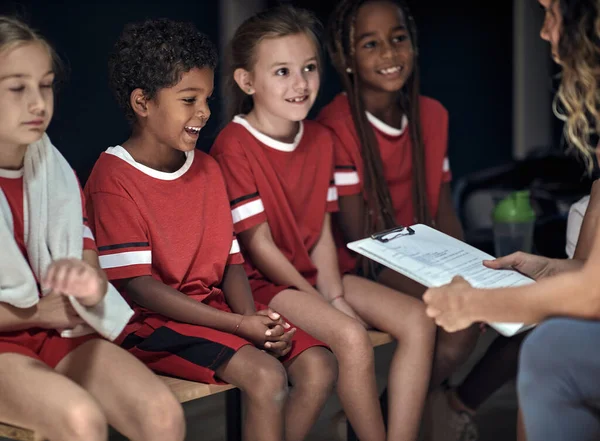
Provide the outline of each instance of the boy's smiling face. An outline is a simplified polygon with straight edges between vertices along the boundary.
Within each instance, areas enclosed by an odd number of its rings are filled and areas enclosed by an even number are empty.
[[[154,98],[146,102],[147,110],[145,125],[145,130],[152,132],[154,138],[160,142],[174,149],[185,152],[192,151],[195,147],[201,130],[206,124],[211,114],[208,101],[214,90],[214,72],[211,68],[205,67],[203,68],[195,68],[183,74],[180,81],[174,86],[160,89]]]

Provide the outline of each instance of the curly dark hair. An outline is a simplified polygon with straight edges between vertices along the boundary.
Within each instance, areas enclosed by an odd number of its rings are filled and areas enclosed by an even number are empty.
[[[130,121],[135,121],[135,114],[130,105],[130,96],[133,90],[140,88],[147,99],[153,99],[160,89],[174,86],[179,82],[183,74],[195,68],[207,68],[215,69],[217,62],[217,52],[213,43],[191,23],[179,22],[168,19],[154,19],[127,25],[116,43],[108,64],[110,86],[114,93],[117,101]]]

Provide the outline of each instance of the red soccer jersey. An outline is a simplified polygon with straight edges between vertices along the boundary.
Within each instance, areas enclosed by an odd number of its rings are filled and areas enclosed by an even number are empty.
[[[411,225],[415,223],[415,217],[412,199],[412,144],[408,130],[408,122],[405,117],[400,129],[389,126],[368,112],[367,117],[374,130],[383,164],[384,178],[389,188],[395,213],[396,222],[400,225]],[[348,100],[346,94],[339,94],[331,103],[324,107],[318,117],[318,121],[332,130],[335,135],[335,181],[340,197],[362,193],[363,167],[361,148],[352,117]],[[439,200],[441,185],[451,180],[451,176],[447,154],[448,114],[444,107],[437,101],[427,97],[420,96],[420,105],[422,133],[425,149],[425,166],[427,195],[432,216],[436,216]],[[342,271],[351,271],[355,266],[355,260],[342,241],[340,231],[335,231],[338,244],[338,254]]]
[[[264,135],[252,127],[243,117],[238,116],[219,133],[211,152],[221,167],[227,185],[235,231],[239,233],[267,221],[275,243],[297,270],[312,284],[316,283],[317,271],[310,258],[309,253],[317,242],[322,229],[325,213],[337,211],[337,191],[333,181],[333,142],[331,134],[316,122],[304,121],[293,143],[283,143]],[[245,265],[253,289],[264,284],[266,278],[247,259]]]
[[[85,188],[91,225],[96,235],[101,264],[111,281],[148,275],[201,302],[223,294],[219,287],[227,264],[241,264],[243,260],[235,237],[224,182],[218,166],[212,158],[198,150],[188,153],[185,163],[178,171],[171,173],[160,172],[136,162],[122,146],[110,147],[96,162]],[[136,311],[150,312],[133,303]]]
[[[28,260],[24,234],[24,201],[23,170],[12,170],[0,169],[0,186],[9,204],[13,218],[13,227],[15,240],[25,259]],[[96,247],[93,234],[89,227],[85,209],[85,204],[82,191],[80,192],[82,200],[83,240],[83,249],[90,250],[96,250]]]

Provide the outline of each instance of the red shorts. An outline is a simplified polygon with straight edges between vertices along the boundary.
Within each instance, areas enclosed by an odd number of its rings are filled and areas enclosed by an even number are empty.
[[[145,318],[140,322],[129,324],[116,342],[143,362],[154,371],[158,373],[204,383],[223,384],[224,382],[217,377],[215,371],[226,362],[242,347],[252,343],[236,335],[206,327],[173,321],[161,316],[151,316]],[[292,340],[292,349],[280,361],[285,362],[293,359],[307,349],[318,346],[328,346],[298,328]],[[232,312],[221,295],[204,303],[223,311]],[[256,303],[256,310],[267,309],[264,305]]]
[[[269,305],[272,299],[278,294],[282,291],[288,289],[296,289],[290,286],[276,285],[266,280],[251,280],[250,282],[253,295],[255,301],[264,305]]]
[[[96,333],[74,338],[67,338],[61,337],[57,331],[44,329],[35,328],[35,329],[5,333],[0,334],[0,353],[16,353],[33,358],[40,361],[53,368],[67,355],[85,342],[102,337]]]

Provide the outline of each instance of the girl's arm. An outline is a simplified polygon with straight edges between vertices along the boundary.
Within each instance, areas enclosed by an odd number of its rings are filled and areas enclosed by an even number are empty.
[[[363,221],[364,223],[363,213],[364,207],[362,194],[361,193],[348,196],[340,196],[338,200],[339,209],[338,213],[334,213],[334,220],[340,228],[345,242],[347,243],[362,239],[363,237]]]
[[[51,293],[40,300],[35,306],[28,308],[18,308],[6,303],[0,303],[0,332],[8,332],[24,330],[32,328],[57,329],[69,329],[84,322],[74,310],[67,297],[57,293]]]
[[[256,267],[268,278],[276,284],[293,286],[299,290],[309,293],[319,294],[315,289],[298,271],[279,249],[275,243],[271,233],[270,228],[267,222],[264,222],[238,234],[238,238],[240,239],[250,258]]]
[[[435,226],[438,230],[455,238],[460,240],[464,240],[463,230],[453,205],[450,183],[443,183],[441,187],[437,214],[435,220],[436,224]]]
[[[343,296],[343,286],[338,263],[337,252],[331,228],[331,216],[326,212],[320,236],[317,242],[309,255],[318,271],[317,282],[317,290],[329,301],[339,297]]]
[[[326,213],[319,238],[312,250],[310,256],[314,264],[318,271],[317,282],[316,281],[317,289],[332,306],[349,316],[360,321],[365,326],[364,322],[360,319],[352,308],[343,297],[344,292],[343,285],[338,263],[337,252],[331,228],[331,215]]]

